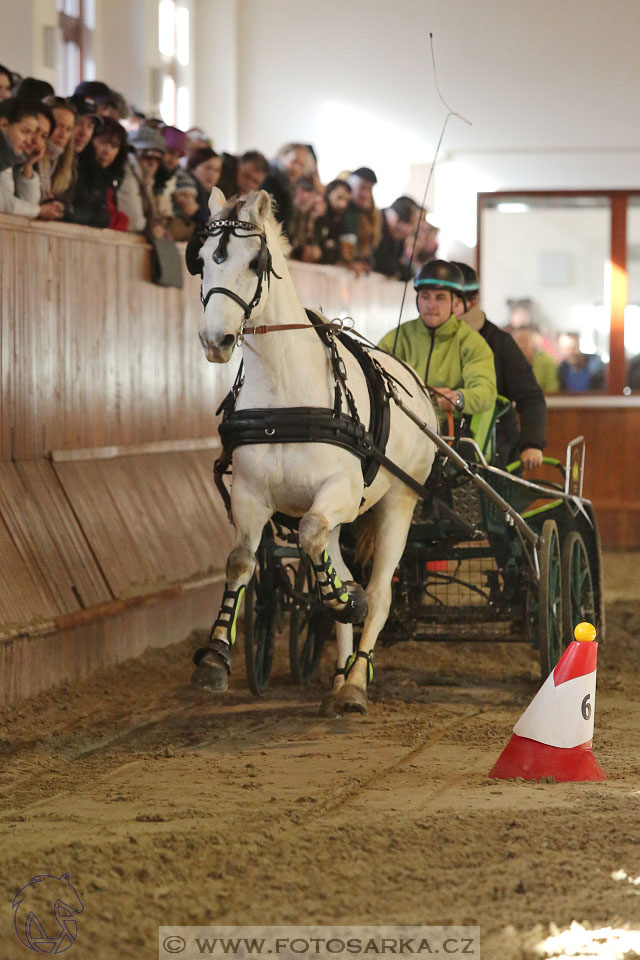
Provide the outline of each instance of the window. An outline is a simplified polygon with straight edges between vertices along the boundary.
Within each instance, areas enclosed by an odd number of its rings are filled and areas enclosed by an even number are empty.
[[[158,9],[158,49],[162,60],[160,114],[165,123],[187,129],[190,125],[190,101],[188,83],[188,69],[190,65],[190,12],[185,0],[159,0]]]
[[[482,282],[482,306],[491,321],[514,328],[529,326],[535,335],[536,347],[550,354],[560,373],[561,389],[569,393],[604,392],[618,394],[640,389],[640,355],[637,366],[637,380],[631,377],[632,359],[640,354],[640,194],[632,191],[536,192],[479,193],[479,263]]]
[[[57,0],[57,5],[61,35],[61,53],[58,68],[58,90],[64,95],[70,95],[81,79],[95,79],[95,68],[93,50],[93,38],[95,27],[95,0]]]

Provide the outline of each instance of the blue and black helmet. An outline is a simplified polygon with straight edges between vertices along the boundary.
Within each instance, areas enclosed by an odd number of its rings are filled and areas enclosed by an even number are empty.
[[[452,263],[442,260],[433,260],[423,265],[414,278],[414,287],[418,293],[421,289],[439,289],[446,290],[457,296],[464,297],[464,281],[462,273],[457,266]]]

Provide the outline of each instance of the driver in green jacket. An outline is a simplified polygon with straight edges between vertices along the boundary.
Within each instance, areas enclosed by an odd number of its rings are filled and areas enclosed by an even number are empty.
[[[452,412],[456,418],[463,414],[471,418],[471,432],[482,447],[493,416],[497,393],[493,353],[482,336],[453,314],[454,302],[464,285],[462,274],[453,264],[438,259],[423,265],[414,279],[419,317],[403,324],[385,335],[377,346],[383,350],[407,362],[427,385],[438,390],[435,400],[443,413]]]

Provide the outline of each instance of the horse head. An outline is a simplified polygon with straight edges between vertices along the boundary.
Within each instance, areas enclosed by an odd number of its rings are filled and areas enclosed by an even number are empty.
[[[278,277],[273,268],[268,232],[272,212],[269,194],[262,190],[236,200],[227,202],[222,192],[214,186],[211,192],[209,203],[211,218],[205,229],[188,244],[186,256],[189,270],[202,276],[201,298],[204,310],[204,317],[199,336],[209,362],[227,363],[250,318],[252,322],[264,312],[269,293],[271,275]]]

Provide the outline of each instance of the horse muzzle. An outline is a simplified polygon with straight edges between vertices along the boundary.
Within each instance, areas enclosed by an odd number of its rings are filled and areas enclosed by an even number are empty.
[[[215,341],[201,331],[199,338],[206,355],[208,361],[214,363],[225,363],[229,361],[237,341],[236,335],[232,334],[226,334],[219,338]]]

